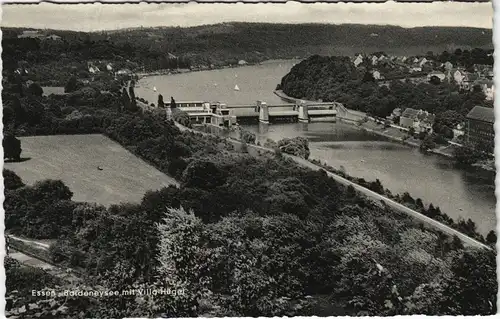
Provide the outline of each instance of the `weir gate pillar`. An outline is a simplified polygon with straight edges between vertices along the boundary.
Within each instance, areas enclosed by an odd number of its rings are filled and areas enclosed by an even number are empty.
[[[305,123],[309,123],[310,121],[308,110],[308,106],[305,101],[300,101],[298,104],[298,118],[299,122]]]
[[[269,108],[266,102],[261,101],[257,101],[257,109],[259,113],[259,122],[266,124],[269,124]]]

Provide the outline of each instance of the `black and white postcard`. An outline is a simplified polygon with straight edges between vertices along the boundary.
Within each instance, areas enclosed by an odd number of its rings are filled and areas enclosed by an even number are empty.
[[[5,274],[5,316],[10,319],[34,319],[231,317],[451,315],[492,315],[497,313],[495,158],[493,7],[492,2],[380,3],[288,3],[276,4],[221,3],[3,4],[1,27]]]

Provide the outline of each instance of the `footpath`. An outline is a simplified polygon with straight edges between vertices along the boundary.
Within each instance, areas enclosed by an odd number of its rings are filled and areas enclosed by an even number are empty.
[[[40,251],[47,254],[50,245],[39,241],[23,239],[12,235],[8,235],[10,238],[9,251],[8,256],[20,262],[21,264],[26,266],[40,268],[44,270],[48,273],[68,283],[77,283],[82,281],[76,272],[69,268],[61,268],[38,256],[34,251]],[[24,245],[16,245],[16,241],[24,243]],[[30,250],[26,249],[25,245],[32,247]]]

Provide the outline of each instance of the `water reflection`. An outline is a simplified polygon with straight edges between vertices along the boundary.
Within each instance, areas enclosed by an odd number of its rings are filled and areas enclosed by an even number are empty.
[[[259,123],[258,127],[259,129],[259,134],[261,135],[265,135],[269,133],[269,124]]]

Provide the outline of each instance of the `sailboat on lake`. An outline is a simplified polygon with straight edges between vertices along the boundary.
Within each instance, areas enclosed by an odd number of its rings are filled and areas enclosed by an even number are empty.
[[[240,87],[239,89],[238,85],[235,85],[234,90],[236,91],[240,91]]]

